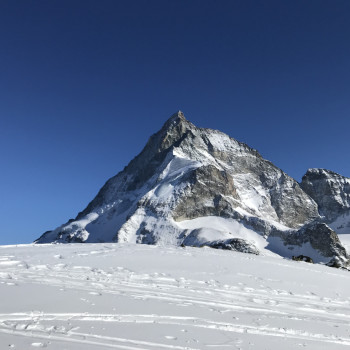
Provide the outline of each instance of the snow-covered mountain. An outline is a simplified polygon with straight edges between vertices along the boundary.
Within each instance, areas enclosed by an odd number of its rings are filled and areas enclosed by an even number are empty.
[[[317,203],[299,185],[296,181],[270,162],[262,158],[257,151],[219,131],[199,128],[190,123],[180,111],[171,117],[157,133],[152,135],[142,152],[129,163],[120,173],[108,180],[96,196],[76,218],[52,231],[45,232],[36,242],[40,243],[57,242],[125,242],[200,246],[205,245],[255,253],[276,254],[288,257],[301,254],[311,256],[316,262],[328,262],[334,258],[346,264],[348,257],[335,232],[320,220]]]

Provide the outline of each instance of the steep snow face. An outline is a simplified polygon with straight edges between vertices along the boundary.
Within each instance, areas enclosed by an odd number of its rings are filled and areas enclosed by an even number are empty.
[[[72,221],[38,238],[37,243],[58,242],[104,242],[111,241],[153,244],[184,244],[199,245],[213,241],[236,238],[241,240],[246,239],[246,244],[239,240],[239,245],[251,244],[253,250],[264,247],[263,241],[271,234],[285,240],[285,231],[296,230],[318,217],[317,206],[313,199],[302,190],[297,182],[267,160],[263,159],[257,151],[216,130],[198,128],[186,120],[182,112],[178,112],[165,123],[161,130],[152,136],[140,154],[132,160],[124,170],[107,181],[93,201]],[[220,218],[221,224],[217,228],[210,226],[206,218]],[[223,220],[227,220],[228,230],[221,230]],[[190,223],[186,228],[183,223],[196,220],[195,229]]]
[[[339,234],[350,234],[350,179],[342,176],[329,170],[321,169],[309,169],[303,177],[301,185],[305,192],[307,192],[316,202],[318,204],[320,215],[324,216],[327,223]]]

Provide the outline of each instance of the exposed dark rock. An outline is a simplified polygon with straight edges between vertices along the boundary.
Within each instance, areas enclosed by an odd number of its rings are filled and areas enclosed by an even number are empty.
[[[331,222],[341,215],[350,211],[350,178],[347,178],[329,170],[323,169],[309,169],[302,179],[301,186],[305,192],[309,194],[314,199],[318,205],[319,211],[322,216],[324,216],[327,222]]]
[[[41,241],[41,240],[45,239],[46,236],[52,232],[52,230],[48,230],[50,231],[45,231],[39,238],[34,241],[34,243],[40,243]]]
[[[327,266],[335,268],[343,268],[343,262],[337,257],[335,257],[331,259],[327,264]]]
[[[271,235],[278,237],[280,237],[286,246],[291,246],[303,247],[305,244],[309,243],[312,248],[316,251],[320,253],[324,257],[337,257],[345,263],[349,258],[345,249],[342,245],[337,235],[330,227],[323,223],[314,222],[306,225],[297,231],[292,231],[280,232],[276,231]]]
[[[307,256],[301,255],[297,256],[292,256],[292,260],[297,261],[302,261],[310,263],[314,263],[312,258],[311,258]]]
[[[213,166],[210,165],[191,170],[183,180],[188,182],[187,194],[181,198],[173,212],[173,218],[177,221],[196,218],[206,216],[215,216],[230,217],[232,214],[232,209],[233,205],[224,198],[224,196],[230,196],[235,199],[239,200],[239,197],[236,191],[232,177],[225,171],[221,171]]]
[[[147,229],[145,224],[142,224],[137,232],[137,239],[136,241],[137,243],[146,244],[152,245],[156,243],[156,239],[153,234],[152,232]]]
[[[258,255],[260,254],[259,250],[255,247],[255,245],[243,239],[238,238],[232,238],[234,239],[223,240],[219,240],[206,243],[208,244],[203,244],[206,246],[217,249],[230,250],[244,253],[248,253]]]

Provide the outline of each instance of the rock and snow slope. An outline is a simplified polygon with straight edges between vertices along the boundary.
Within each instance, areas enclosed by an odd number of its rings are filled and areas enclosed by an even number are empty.
[[[63,242],[128,242],[152,244],[192,245],[196,246],[218,244],[231,241],[231,248],[267,254],[272,251],[287,257],[300,254],[310,255],[316,262],[327,262],[334,257],[346,264],[348,257],[336,234],[327,226],[316,223],[319,216],[317,203],[300,187],[297,182],[267,160],[263,159],[257,151],[216,130],[198,128],[188,121],[180,111],[165,123],[161,130],[152,136],[141,153],[131,161],[123,171],[107,181],[93,201],[74,219],[52,231],[47,232],[38,239],[36,243]],[[322,232],[322,240],[314,239]]]
[[[49,350],[145,349],[150,350],[170,349],[187,350],[197,349],[286,350],[292,349],[325,350],[344,350],[350,348],[350,272],[323,266],[285,260],[278,256],[265,257],[249,254],[210,249],[164,247],[147,245],[103,243],[104,244],[88,244],[0,246],[0,349],[26,349],[45,348]]]

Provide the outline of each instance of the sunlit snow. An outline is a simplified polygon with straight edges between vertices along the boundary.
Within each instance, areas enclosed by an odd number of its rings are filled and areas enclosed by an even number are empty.
[[[265,349],[271,350],[290,349],[348,349],[350,345],[350,272],[324,266],[286,260],[276,256],[261,256],[205,248],[110,244],[67,244],[7,246],[0,246],[0,349],[24,349],[45,348],[54,350],[103,349]]]

